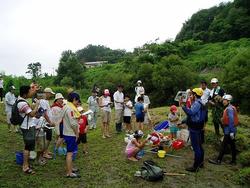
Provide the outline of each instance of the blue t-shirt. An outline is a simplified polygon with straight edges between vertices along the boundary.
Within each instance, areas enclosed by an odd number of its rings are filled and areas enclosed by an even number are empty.
[[[144,107],[145,106],[141,103],[138,102],[136,103],[134,109],[135,107],[135,111],[136,117],[143,117],[144,115],[144,111],[143,113]]]

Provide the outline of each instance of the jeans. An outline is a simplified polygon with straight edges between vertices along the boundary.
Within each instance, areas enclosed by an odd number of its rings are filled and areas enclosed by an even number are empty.
[[[203,130],[198,130],[190,129],[190,135],[191,145],[192,145],[195,157],[194,158],[194,162],[193,167],[196,168],[200,167],[200,165],[202,165],[204,161],[204,151],[202,147],[202,142],[201,138],[202,140],[201,131]]]

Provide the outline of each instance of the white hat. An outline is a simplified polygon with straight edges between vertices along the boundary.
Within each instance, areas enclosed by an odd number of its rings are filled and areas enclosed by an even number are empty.
[[[212,78],[211,81],[211,83],[218,83],[218,79],[216,78]]]
[[[104,95],[109,95],[110,93],[108,89],[105,89],[104,91]]]
[[[83,107],[79,106],[78,108],[77,106],[77,110],[80,112],[82,112],[84,110]]]
[[[231,101],[232,99],[232,95],[226,94],[223,96],[224,101],[225,100]]]
[[[45,88],[44,91],[44,93],[50,93],[54,95],[55,94],[52,90],[51,88]]]
[[[55,98],[55,100],[60,99],[64,99],[63,95],[60,93],[56,93]]]
[[[10,86],[10,90],[15,90],[16,89],[15,86]]]
[[[137,83],[142,83],[142,81],[140,80],[138,80]]]

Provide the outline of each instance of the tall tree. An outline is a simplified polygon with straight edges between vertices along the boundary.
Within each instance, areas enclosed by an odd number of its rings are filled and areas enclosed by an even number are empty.
[[[32,77],[32,79],[34,79],[38,78],[42,75],[41,70],[41,63],[39,62],[35,62],[37,63],[32,63],[28,64],[28,68],[27,66],[28,71],[26,73],[31,75]]]

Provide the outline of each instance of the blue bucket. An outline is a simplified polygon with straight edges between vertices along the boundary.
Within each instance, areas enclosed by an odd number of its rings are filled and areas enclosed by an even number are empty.
[[[16,151],[16,164],[21,165],[23,164],[23,152],[18,151],[17,153]]]

